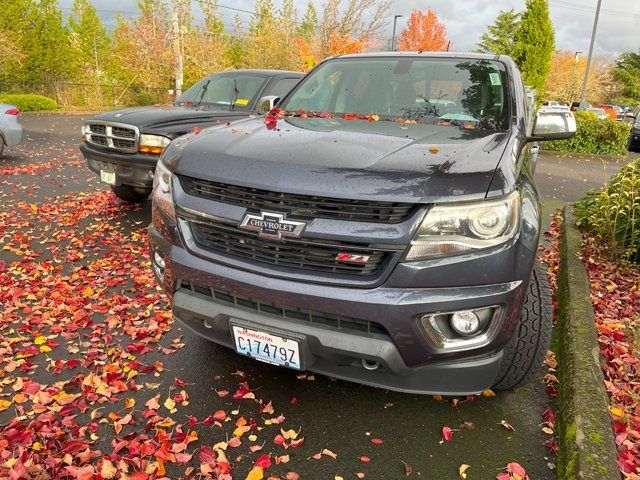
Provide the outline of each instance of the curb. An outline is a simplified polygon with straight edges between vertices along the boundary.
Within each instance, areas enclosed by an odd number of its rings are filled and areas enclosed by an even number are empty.
[[[571,205],[564,206],[560,242],[560,266],[558,276],[558,318],[557,322],[558,336],[558,371],[559,385],[557,398],[559,407],[558,436],[560,447],[558,462],[558,480],[587,480],[620,479],[621,475],[616,462],[617,455],[608,407],[609,403],[605,388],[593,309],[590,297],[590,283],[584,266],[578,255],[582,239],[581,235],[574,222]]]
[[[629,161],[633,158],[628,151],[626,155],[618,155],[596,154],[584,153],[570,152],[551,150],[546,150],[542,147],[539,153],[547,156],[562,159],[567,159],[589,161],[600,161],[604,160],[612,162],[624,162]]]

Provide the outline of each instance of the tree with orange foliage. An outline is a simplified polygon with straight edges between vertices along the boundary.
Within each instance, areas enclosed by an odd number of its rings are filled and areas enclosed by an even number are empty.
[[[398,39],[398,43],[400,51],[447,51],[452,43],[447,39],[446,28],[433,10],[430,9],[426,12],[415,10],[410,15],[407,27],[403,30]]]
[[[575,52],[558,50],[552,53],[550,73],[546,83],[544,100],[551,100],[560,101],[568,104],[579,99],[582,84],[586,68],[587,59],[582,56],[576,56]],[[587,94],[587,99],[592,102],[604,102],[616,95],[617,87],[611,75],[611,67],[612,59],[605,56],[594,56],[589,73],[589,78]]]

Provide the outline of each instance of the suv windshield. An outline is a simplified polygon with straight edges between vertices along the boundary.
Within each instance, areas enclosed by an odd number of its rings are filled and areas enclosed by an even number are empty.
[[[220,74],[206,77],[188,89],[176,100],[175,105],[201,107],[209,109],[248,111],[268,78],[259,75],[241,74]]]
[[[380,119],[442,125],[452,125],[489,130],[506,130],[508,126],[508,109],[505,66],[501,63],[486,60],[407,57],[403,58],[379,58],[347,58],[331,60],[323,64],[306,77],[281,106],[287,113],[302,116],[332,116],[350,119],[371,119],[372,114]]]

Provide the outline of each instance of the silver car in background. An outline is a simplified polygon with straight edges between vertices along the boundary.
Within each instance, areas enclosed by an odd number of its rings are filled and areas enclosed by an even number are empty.
[[[0,155],[1,157],[5,146],[11,147],[19,144],[25,139],[25,133],[23,125],[20,123],[19,118],[20,111],[15,105],[4,104],[0,103]]]

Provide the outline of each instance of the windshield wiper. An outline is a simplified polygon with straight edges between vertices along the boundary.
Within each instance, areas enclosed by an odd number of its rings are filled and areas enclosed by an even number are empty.
[[[239,93],[239,89],[237,87],[237,82],[235,78],[233,79],[234,91],[234,97],[230,107],[230,111],[233,111],[235,107],[236,102],[238,98]]]
[[[212,79],[208,79],[203,85],[199,98],[196,104],[193,105],[193,109],[199,107],[203,100],[204,96],[207,92],[208,86]]]

